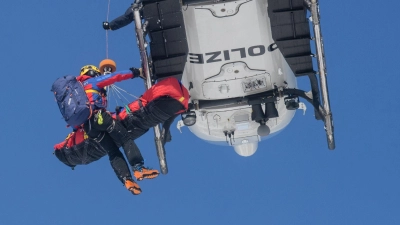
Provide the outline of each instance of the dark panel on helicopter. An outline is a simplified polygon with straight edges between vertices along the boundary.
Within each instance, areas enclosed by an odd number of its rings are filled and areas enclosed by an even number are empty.
[[[171,58],[177,56],[186,55],[185,52],[187,52],[187,44],[185,47],[186,41],[186,35],[182,27],[173,28],[157,31],[150,33],[150,37],[151,41],[150,45],[151,53],[153,60],[156,61],[160,59]]]
[[[183,21],[183,15],[181,11],[181,6],[178,0],[167,0],[165,1],[161,1],[148,3],[148,1],[144,1],[143,15],[145,19],[149,22],[147,29],[150,31],[154,31],[171,28],[172,27],[181,26]]]
[[[157,78],[163,78],[173,76],[179,79],[181,78],[182,74],[182,68],[184,68],[186,61],[187,56],[185,55],[181,55],[183,56],[179,56],[167,59],[162,60],[158,60],[154,62],[154,67],[157,68],[158,73],[164,75]]]
[[[163,1],[143,1],[143,18],[148,22],[147,31],[150,38],[150,53],[153,64],[153,73],[157,79],[170,76],[174,76],[180,79],[182,75],[187,58],[188,50],[188,46],[186,38],[186,34],[180,0],[165,0]]]
[[[268,8],[273,39],[287,61],[296,76],[306,75],[311,73],[315,73],[313,69],[310,42],[310,30],[309,23],[307,19],[307,10],[303,4],[305,0],[268,0]]]

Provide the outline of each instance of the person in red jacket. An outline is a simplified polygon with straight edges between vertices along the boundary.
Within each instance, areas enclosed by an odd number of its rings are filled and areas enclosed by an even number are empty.
[[[153,127],[158,124],[163,124],[163,128],[166,128],[166,124],[170,125],[177,116],[188,110],[189,92],[176,78],[170,77],[156,83],[140,97],[140,98],[124,107],[120,107],[114,117],[122,122],[134,140],[147,132],[149,128]],[[164,144],[170,137],[165,137]],[[169,130],[168,126],[167,130]]]
[[[188,109],[189,92],[177,79],[171,77],[163,80],[157,83],[143,94],[139,99],[129,104],[125,107],[120,107],[118,113],[110,113],[113,119],[117,120],[117,123],[121,121],[124,126],[129,132],[129,138],[134,140],[142,135],[156,125],[162,123],[163,131],[169,132],[169,126],[178,115]],[[97,130],[91,130],[92,139],[87,135],[82,127],[77,127],[65,140],[54,147],[57,158],[66,165],[73,168],[77,165],[86,165],[99,159],[108,154],[111,165],[118,178],[130,192],[136,195],[140,194],[141,190],[138,184],[133,181],[131,173],[127,164],[119,148],[108,133]],[[148,176],[152,174],[144,174],[137,169],[133,169],[133,175],[139,181]],[[171,138],[168,133],[164,133],[163,144]],[[140,153],[136,156],[138,160],[142,160]],[[100,95],[92,99],[94,101],[102,96]]]
[[[176,117],[182,113],[188,110],[189,92],[176,78],[170,77],[157,83],[148,90],[138,99],[125,107],[121,107],[115,115],[115,118],[121,121],[129,132],[132,138],[134,139],[138,138],[145,133],[151,128],[161,123],[163,128],[162,135],[162,139],[163,145],[172,139],[169,132],[169,127]],[[134,173],[134,176],[137,177],[137,169]]]
[[[54,153],[57,158],[66,165],[72,168],[78,165],[86,165],[98,160],[108,154],[111,165],[118,178],[132,194],[137,195],[141,193],[141,189],[137,183],[133,181],[131,173],[127,164],[122,154],[119,150],[118,146],[114,143],[112,139],[108,134],[103,132],[103,135],[99,141],[96,141],[88,137],[83,128],[79,127],[69,134],[65,140],[59,143],[54,146]]]
[[[144,178],[151,179],[156,177],[160,174],[157,170],[148,168],[144,166],[144,160],[137,146],[128,132],[121,122],[112,118],[110,114],[106,109],[107,105],[105,87],[120,81],[131,79],[141,76],[141,69],[131,68],[128,70],[102,75],[101,74],[98,68],[92,65],[87,65],[81,68],[80,76],[77,78],[83,85],[93,109],[93,114],[82,126],[89,137],[95,140],[100,141],[103,136],[103,132],[106,132],[113,140],[118,147],[122,146],[128,161],[135,173],[135,177],[140,181]]]

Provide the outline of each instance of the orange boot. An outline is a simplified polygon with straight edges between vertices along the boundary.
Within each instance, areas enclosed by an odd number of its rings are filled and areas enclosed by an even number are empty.
[[[130,179],[126,179],[128,180],[125,180],[125,187],[134,195],[138,195],[140,194],[142,190],[141,189],[137,183]]]
[[[133,170],[135,178],[139,181],[140,181],[144,179],[153,179],[155,178],[159,175],[159,171],[154,169],[147,168],[142,165],[138,165],[134,167],[133,166]]]

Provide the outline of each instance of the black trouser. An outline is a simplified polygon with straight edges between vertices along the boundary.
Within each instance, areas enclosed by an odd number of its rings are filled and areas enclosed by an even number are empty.
[[[143,164],[143,158],[137,146],[134,142],[125,128],[120,121],[113,119],[109,113],[105,112],[101,112],[102,122],[100,125],[99,115],[98,117],[96,112],[84,125],[84,129],[88,136],[95,139],[99,140],[99,138],[103,135],[102,132],[109,134],[113,141],[118,147],[122,146],[128,161],[131,166],[134,166],[138,164]]]
[[[113,169],[119,180],[123,183],[124,183],[124,179],[132,179],[131,173],[122,153],[121,152],[118,147],[108,133],[102,133],[104,134],[103,138],[99,139],[99,144],[107,151],[109,158],[110,163]]]
[[[89,138],[78,144],[70,148],[64,147],[58,150],[55,150],[55,154],[58,159],[65,164],[71,167],[75,167],[77,165],[86,165],[90,163],[98,160],[104,156],[108,154],[111,165],[119,180],[124,184],[124,179],[132,179],[132,177],[128,166],[122,154],[119,150],[119,148],[114,142],[112,138],[108,134],[103,132],[103,136],[101,136],[96,140]]]
[[[107,151],[97,142],[91,139],[87,139],[82,142],[69,148],[67,147],[65,142],[65,146],[61,149],[55,150],[55,154],[58,159],[62,162],[68,166],[73,167],[80,165],[86,165],[92,162],[99,160],[103,156],[107,155]]]
[[[138,110],[132,112],[122,121],[124,125],[129,132],[132,139],[136,139],[145,133],[151,128],[172,118],[175,118],[176,113],[184,109],[183,105],[177,100],[168,96],[164,96],[149,102],[146,106],[142,107]]]

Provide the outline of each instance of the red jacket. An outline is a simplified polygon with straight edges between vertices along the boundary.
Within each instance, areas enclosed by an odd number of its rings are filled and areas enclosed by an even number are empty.
[[[54,148],[55,150],[59,150],[65,147],[70,148],[81,143],[86,139],[88,138],[88,137],[83,129],[84,128],[80,128],[75,131],[76,132],[71,132],[64,141],[61,142],[55,145]]]
[[[189,93],[187,89],[175,78],[169,77],[157,83],[144,93],[139,99],[142,103],[143,106],[145,106],[151,101],[163,96],[169,96],[181,102],[185,109],[178,112],[176,114],[182,113],[182,112],[188,110]],[[137,100],[128,105],[129,109],[133,112],[141,108]],[[119,116],[121,120],[125,119],[127,117],[127,113],[125,109],[120,112]]]

